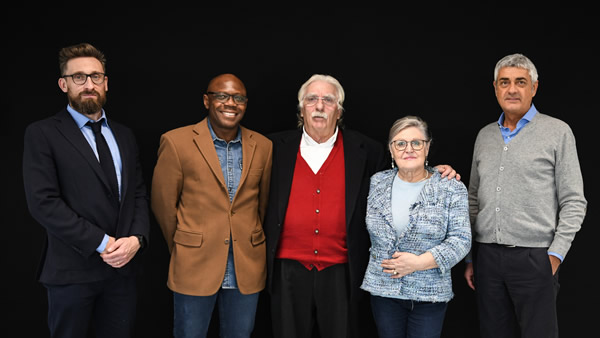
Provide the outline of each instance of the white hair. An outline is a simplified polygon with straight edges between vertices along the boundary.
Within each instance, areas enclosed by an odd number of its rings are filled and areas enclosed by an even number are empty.
[[[298,111],[297,115],[298,121],[298,127],[303,127],[304,121],[301,115],[301,111],[303,107],[303,102],[308,86],[314,82],[319,81],[325,82],[333,85],[336,89],[337,106],[340,111],[340,117],[337,121],[337,126],[342,126],[343,114],[344,109],[343,107],[343,103],[345,99],[345,93],[343,88],[337,79],[329,75],[318,74],[314,74],[302,85],[298,92]]]

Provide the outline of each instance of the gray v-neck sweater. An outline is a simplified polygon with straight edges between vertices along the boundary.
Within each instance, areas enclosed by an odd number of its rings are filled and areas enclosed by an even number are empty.
[[[497,122],[493,122],[480,130],[475,143],[469,186],[469,200],[471,221],[474,241],[482,243],[492,243],[530,247],[546,247],[551,251],[565,257],[577,232],[580,228],[586,213],[587,202],[584,196],[583,181],[578,158],[575,139],[570,127],[560,120],[538,112],[533,118],[509,143],[505,144]]]

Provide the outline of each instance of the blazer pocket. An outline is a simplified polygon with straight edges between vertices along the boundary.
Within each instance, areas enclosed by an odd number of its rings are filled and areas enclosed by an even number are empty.
[[[180,230],[176,230],[175,234],[173,239],[175,243],[180,244],[185,246],[196,247],[200,247],[203,242],[203,233],[195,233],[187,232]]]
[[[251,235],[251,242],[253,246],[257,246],[261,244],[265,241],[265,238],[264,231],[261,229],[257,231],[254,231]]]

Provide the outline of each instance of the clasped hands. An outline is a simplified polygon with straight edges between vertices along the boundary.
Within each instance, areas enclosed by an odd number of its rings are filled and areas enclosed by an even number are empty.
[[[437,267],[433,256],[430,252],[426,252],[420,255],[413,254],[408,252],[401,252],[395,251],[391,259],[383,260],[381,264],[383,268],[383,272],[391,275],[391,278],[400,278],[416,271],[426,270]]]
[[[117,239],[111,236],[104,251],[100,255],[104,262],[115,268],[120,268],[126,265],[136,254],[140,247],[139,241],[136,236],[124,237]]]

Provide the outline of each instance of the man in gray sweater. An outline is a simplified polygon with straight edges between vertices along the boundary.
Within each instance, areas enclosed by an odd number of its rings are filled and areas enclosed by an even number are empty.
[[[558,337],[556,309],[556,295],[558,291],[558,271],[585,216],[587,203],[584,194],[583,183],[574,136],[569,126],[562,121],[539,112],[531,102],[538,88],[537,70],[528,58],[519,53],[503,57],[496,65],[494,76],[495,95],[503,111],[498,120],[481,129],[475,142],[469,186],[469,203],[474,242],[472,260],[467,260],[465,275],[468,285],[476,291],[480,323],[481,337]]]

